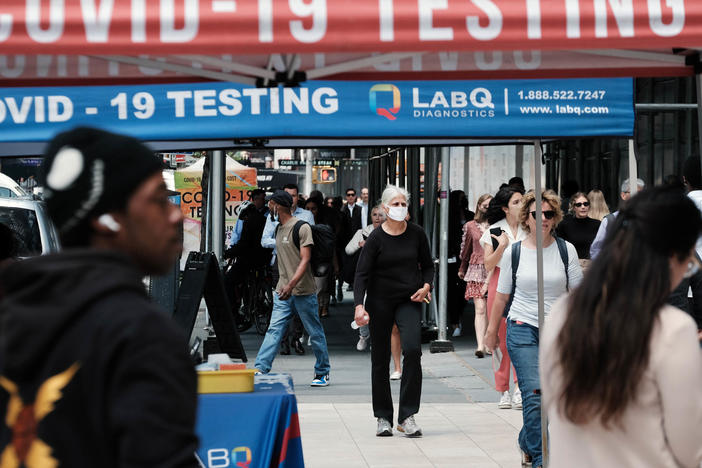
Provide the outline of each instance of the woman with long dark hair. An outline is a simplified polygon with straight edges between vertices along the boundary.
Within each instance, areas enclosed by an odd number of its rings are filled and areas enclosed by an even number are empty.
[[[562,298],[553,307],[542,337],[541,359],[543,396],[550,423],[550,466],[572,468],[598,466],[636,467],[699,467],[702,460],[702,357],[695,324],[691,316],[665,303],[672,289],[698,266],[694,254],[695,243],[702,230],[702,219],[693,202],[678,190],[668,187],[656,187],[639,192],[622,208],[609,230],[601,252],[593,262],[582,284],[567,298]]]
[[[487,212],[487,220],[490,225],[479,241],[484,251],[484,264],[488,277],[487,314],[489,320],[496,293],[500,272],[499,264],[505,251],[515,242],[525,239],[527,234],[519,222],[519,216],[523,191],[513,186],[503,186],[492,199],[489,204]],[[493,364],[496,389],[501,395],[498,405],[499,409],[522,409],[522,397],[517,382],[516,372],[513,372],[514,376],[515,387],[512,395],[510,395],[510,371],[512,367],[505,340],[506,334],[506,320],[501,318],[499,328],[499,348],[502,359],[498,360],[493,354]],[[499,235],[491,234],[491,230],[500,231]],[[498,243],[495,248],[493,238]]]

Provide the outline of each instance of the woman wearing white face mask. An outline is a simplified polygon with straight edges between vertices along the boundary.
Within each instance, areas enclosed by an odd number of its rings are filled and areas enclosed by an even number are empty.
[[[403,360],[399,405],[398,430],[410,437],[419,437],[423,434],[414,420],[414,416],[419,410],[422,380],[421,361],[421,302],[429,300],[434,271],[432,258],[426,234],[421,227],[406,221],[409,195],[404,189],[389,185],[382,194],[382,204],[388,219],[378,228],[371,232],[363,248],[358,262],[354,284],[355,320],[359,326],[369,324],[372,343],[371,353],[372,369],[372,395],[374,415],[378,420],[377,436],[392,436],[393,406],[388,371],[391,351],[390,340],[393,323],[397,324],[401,337]]]

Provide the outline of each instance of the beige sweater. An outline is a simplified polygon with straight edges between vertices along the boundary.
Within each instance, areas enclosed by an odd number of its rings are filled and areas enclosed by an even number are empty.
[[[561,297],[552,307],[549,321],[545,324],[540,345],[540,362],[543,403],[548,413],[550,444],[550,468],[630,467],[635,468],[700,467],[702,462],[702,353],[697,336],[696,325],[690,316],[671,306],[665,306],[660,313],[660,319],[653,329],[649,364],[639,385],[637,401],[632,401],[625,411],[621,427],[613,426],[606,430],[597,420],[584,425],[575,425],[560,415],[555,400],[562,384],[562,376],[556,365],[555,341],[566,314],[565,298]]]

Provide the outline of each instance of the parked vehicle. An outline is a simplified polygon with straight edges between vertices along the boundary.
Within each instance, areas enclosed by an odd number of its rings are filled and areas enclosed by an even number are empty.
[[[0,198],[10,198],[25,197],[30,196],[18,183],[8,176],[4,174],[0,173]]]
[[[56,252],[60,249],[59,237],[56,229],[48,216],[44,203],[27,196],[20,198],[0,198],[0,223],[4,224],[11,228],[15,234],[18,244],[18,257],[26,257]]]

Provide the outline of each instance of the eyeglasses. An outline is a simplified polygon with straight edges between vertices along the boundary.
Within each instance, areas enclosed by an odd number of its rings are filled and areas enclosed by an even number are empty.
[[[685,273],[683,277],[687,279],[693,276],[697,273],[699,272],[701,266],[699,261],[696,256],[697,255],[693,255],[688,263],[687,271]]]
[[[588,207],[590,206],[590,202],[577,202],[579,203],[574,203],[574,206],[579,208],[583,206]]]
[[[346,196],[348,197],[352,197],[356,195],[353,193],[347,193]]]
[[[545,218],[545,219],[550,220],[554,218],[555,216],[555,212],[551,210],[547,210],[549,211],[542,211],[542,213]],[[536,219],[536,211],[531,211],[530,213],[533,219]]]

